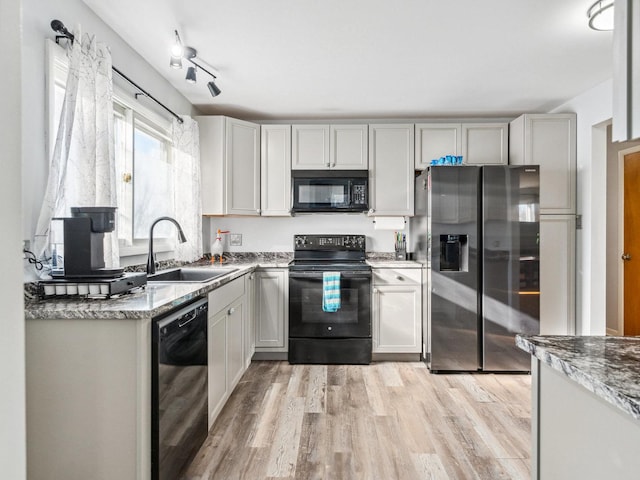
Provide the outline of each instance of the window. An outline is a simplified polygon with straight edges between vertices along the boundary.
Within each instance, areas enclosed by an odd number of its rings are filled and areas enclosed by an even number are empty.
[[[122,257],[146,252],[150,226],[155,218],[174,215],[170,122],[146,108],[124,89],[115,84],[118,76],[114,75],[114,153],[116,165],[116,181],[118,208],[117,225]],[[51,41],[48,48],[49,58],[49,130],[52,134],[49,139],[50,157],[52,156],[64,96],[67,71],[67,60],[65,50]],[[167,222],[161,222],[154,230],[155,251],[172,250],[175,242],[175,228]]]

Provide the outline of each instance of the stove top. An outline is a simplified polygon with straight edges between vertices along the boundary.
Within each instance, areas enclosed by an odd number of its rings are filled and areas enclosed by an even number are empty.
[[[310,234],[308,235],[294,235],[294,258],[290,265],[291,270],[323,271],[342,270],[371,270],[365,262],[366,252],[366,239],[365,235],[337,234]]]

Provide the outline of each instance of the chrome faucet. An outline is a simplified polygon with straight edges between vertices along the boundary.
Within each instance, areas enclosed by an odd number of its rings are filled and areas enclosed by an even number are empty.
[[[178,230],[179,238],[180,243],[185,243],[187,240],[183,232],[181,227],[178,222],[174,219],[167,216],[156,218],[151,225],[149,235],[149,247],[147,265],[147,275],[156,273],[155,256],[153,250],[153,231],[156,224],[161,221],[166,220],[170,221],[176,226]]]

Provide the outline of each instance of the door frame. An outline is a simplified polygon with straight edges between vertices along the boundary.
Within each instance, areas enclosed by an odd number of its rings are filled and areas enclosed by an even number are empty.
[[[624,228],[625,224],[624,215],[624,164],[625,156],[631,154],[640,152],[640,146],[636,146],[618,151],[618,210],[620,215],[618,225],[618,259],[624,252]],[[617,277],[618,275],[618,309],[617,330],[616,334],[621,336],[624,335],[624,262],[618,260]]]

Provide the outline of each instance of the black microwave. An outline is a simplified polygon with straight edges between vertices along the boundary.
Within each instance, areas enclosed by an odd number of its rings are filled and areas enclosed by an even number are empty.
[[[293,212],[368,212],[368,171],[364,170],[292,170]]]

